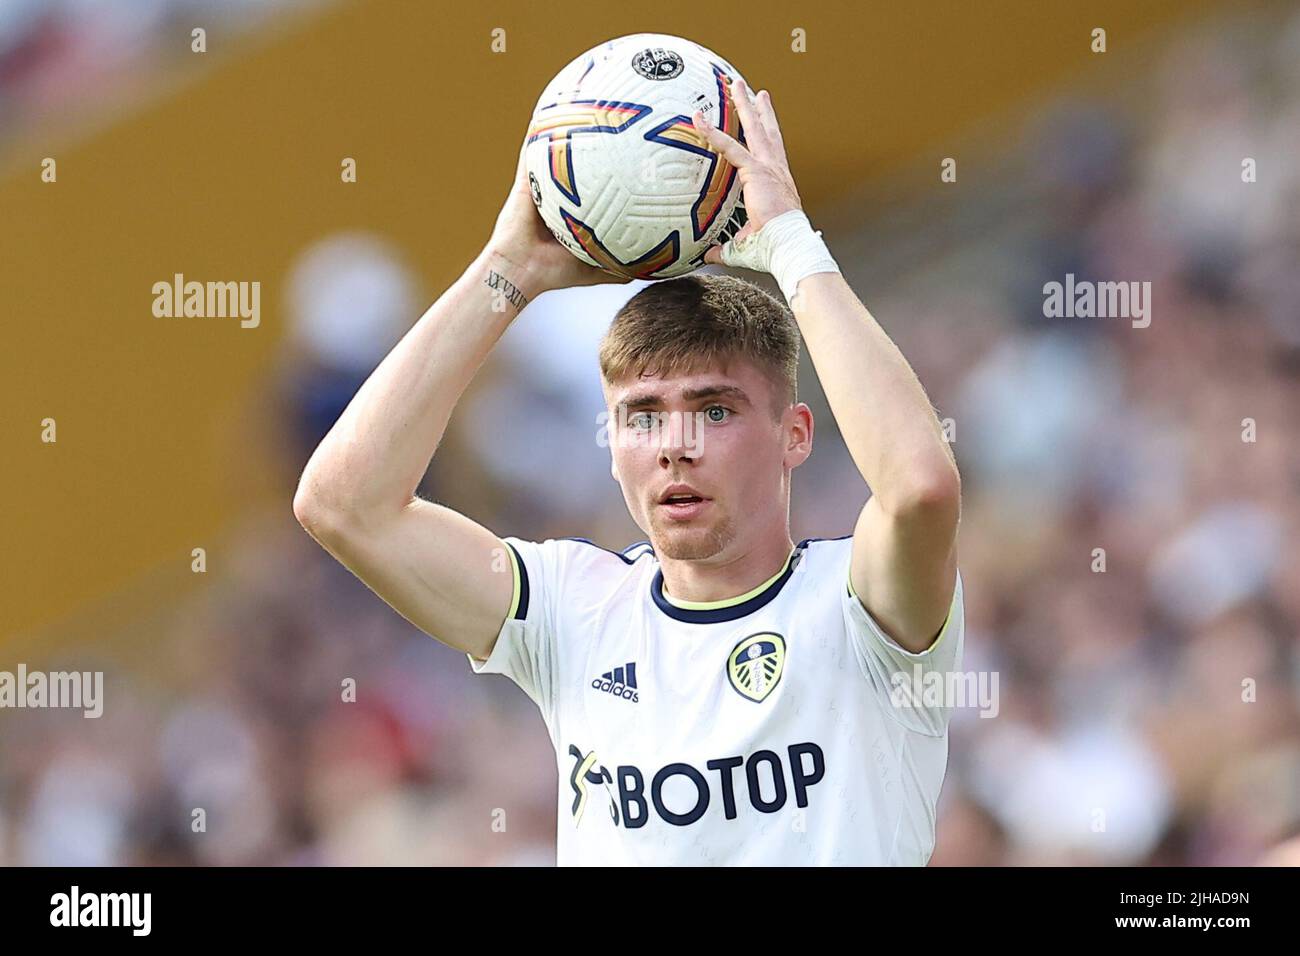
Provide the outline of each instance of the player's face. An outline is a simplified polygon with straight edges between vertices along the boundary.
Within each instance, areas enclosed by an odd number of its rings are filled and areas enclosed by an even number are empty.
[[[778,419],[775,414],[777,386],[753,364],[738,359],[724,366],[673,376],[648,375],[605,386],[611,412],[609,428],[613,475],[620,483],[629,511],[661,557],[684,560],[702,560],[723,554],[757,536],[787,532],[790,470],[802,462],[811,451],[811,414],[803,404],[786,407]]]

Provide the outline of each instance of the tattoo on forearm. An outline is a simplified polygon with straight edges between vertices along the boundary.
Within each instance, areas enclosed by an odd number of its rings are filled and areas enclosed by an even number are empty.
[[[502,273],[489,269],[486,283],[493,291],[493,312],[505,312],[507,304],[514,306],[517,312],[521,310],[527,305],[529,300],[520,289],[507,279]]]

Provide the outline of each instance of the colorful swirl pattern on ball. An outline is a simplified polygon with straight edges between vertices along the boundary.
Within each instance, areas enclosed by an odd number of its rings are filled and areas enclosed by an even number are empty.
[[[593,100],[561,101],[538,110],[528,130],[527,145],[544,137],[549,138],[550,175],[553,182],[565,198],[575,205],[582,205],[573,168],[573,154],[570,141],[573,135],[579,133],[617,134],[626,130],[651,111],[649,105]]]
[[[622,263],[603,245],[590,227],[562,208],[560,213],[570,234],[599,267],[614,274],[636,278],[647,279],[676,262],[680,255],[680,239],[678,230],[672,230],[668,236],[647,253],[629,263]]]
[[[710,169],[699,197],[692,208],[692,224],[695,240],[703,238],[721,211],[737,174],[736,168],[707,146],[707,142],[694,128],[691,117],[679,115],[647,132],[644,139],[703,155],[710,160]],[[714,125],[744,145],[745,141],[730,88],[731,79],[715,64],[711,64],[716,84],[719,106],[719,119]]]
[[[641,104],[590,99],[560,101],[539,109],[528,130],[527,144],[544,137],[549,140],[550,178],[562,195],[577,207],[582,205],[573,165],[572,136],[579,133],[615,134],[624,132],[651,112],[651,107]],[[705,156],[710,162],[708,174],[692,209],[692,228],[696,242],[707,233],[721,211],[737,174],[737,169],[708,147],[706,140],[694,129],[691,117],[679,114],[643,134],[646,140]],[[677,261],[680,251],[680,237],[676,229],[643,256],[623,264],[605,248],[588,224],[561,208],[561,215],[570,234],[600,267],[615,274],[646,279]],[[719,117],[714,125],[742,143],[746,143],[730,88],[731,78],[716,64],[711,64],[717,90]]]

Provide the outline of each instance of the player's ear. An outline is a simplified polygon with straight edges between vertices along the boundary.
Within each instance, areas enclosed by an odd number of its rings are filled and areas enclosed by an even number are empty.
[[[787,439],[787,446],[785,458],[786,467],[793,468],[803,463],[811,455],[814,428],[812,412],[807,403],[799,402],[787,408],[782,417]]]

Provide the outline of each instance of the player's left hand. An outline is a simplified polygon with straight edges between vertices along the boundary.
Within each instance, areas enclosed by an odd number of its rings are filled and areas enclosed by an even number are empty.
[[[714,126],[697,109],[692,119],[695,129],[703,135],[713,150],[738,169],[748,221],[731,240],[742,239],[759,230],[768,222],[787,211],[803,209],[790,169],[781,134],[768,92],[764,89],[755,96],[739,77],[729,84],[748,147]],[[706,251],[705,262],[722,265],[721,246],[715,245]]]

